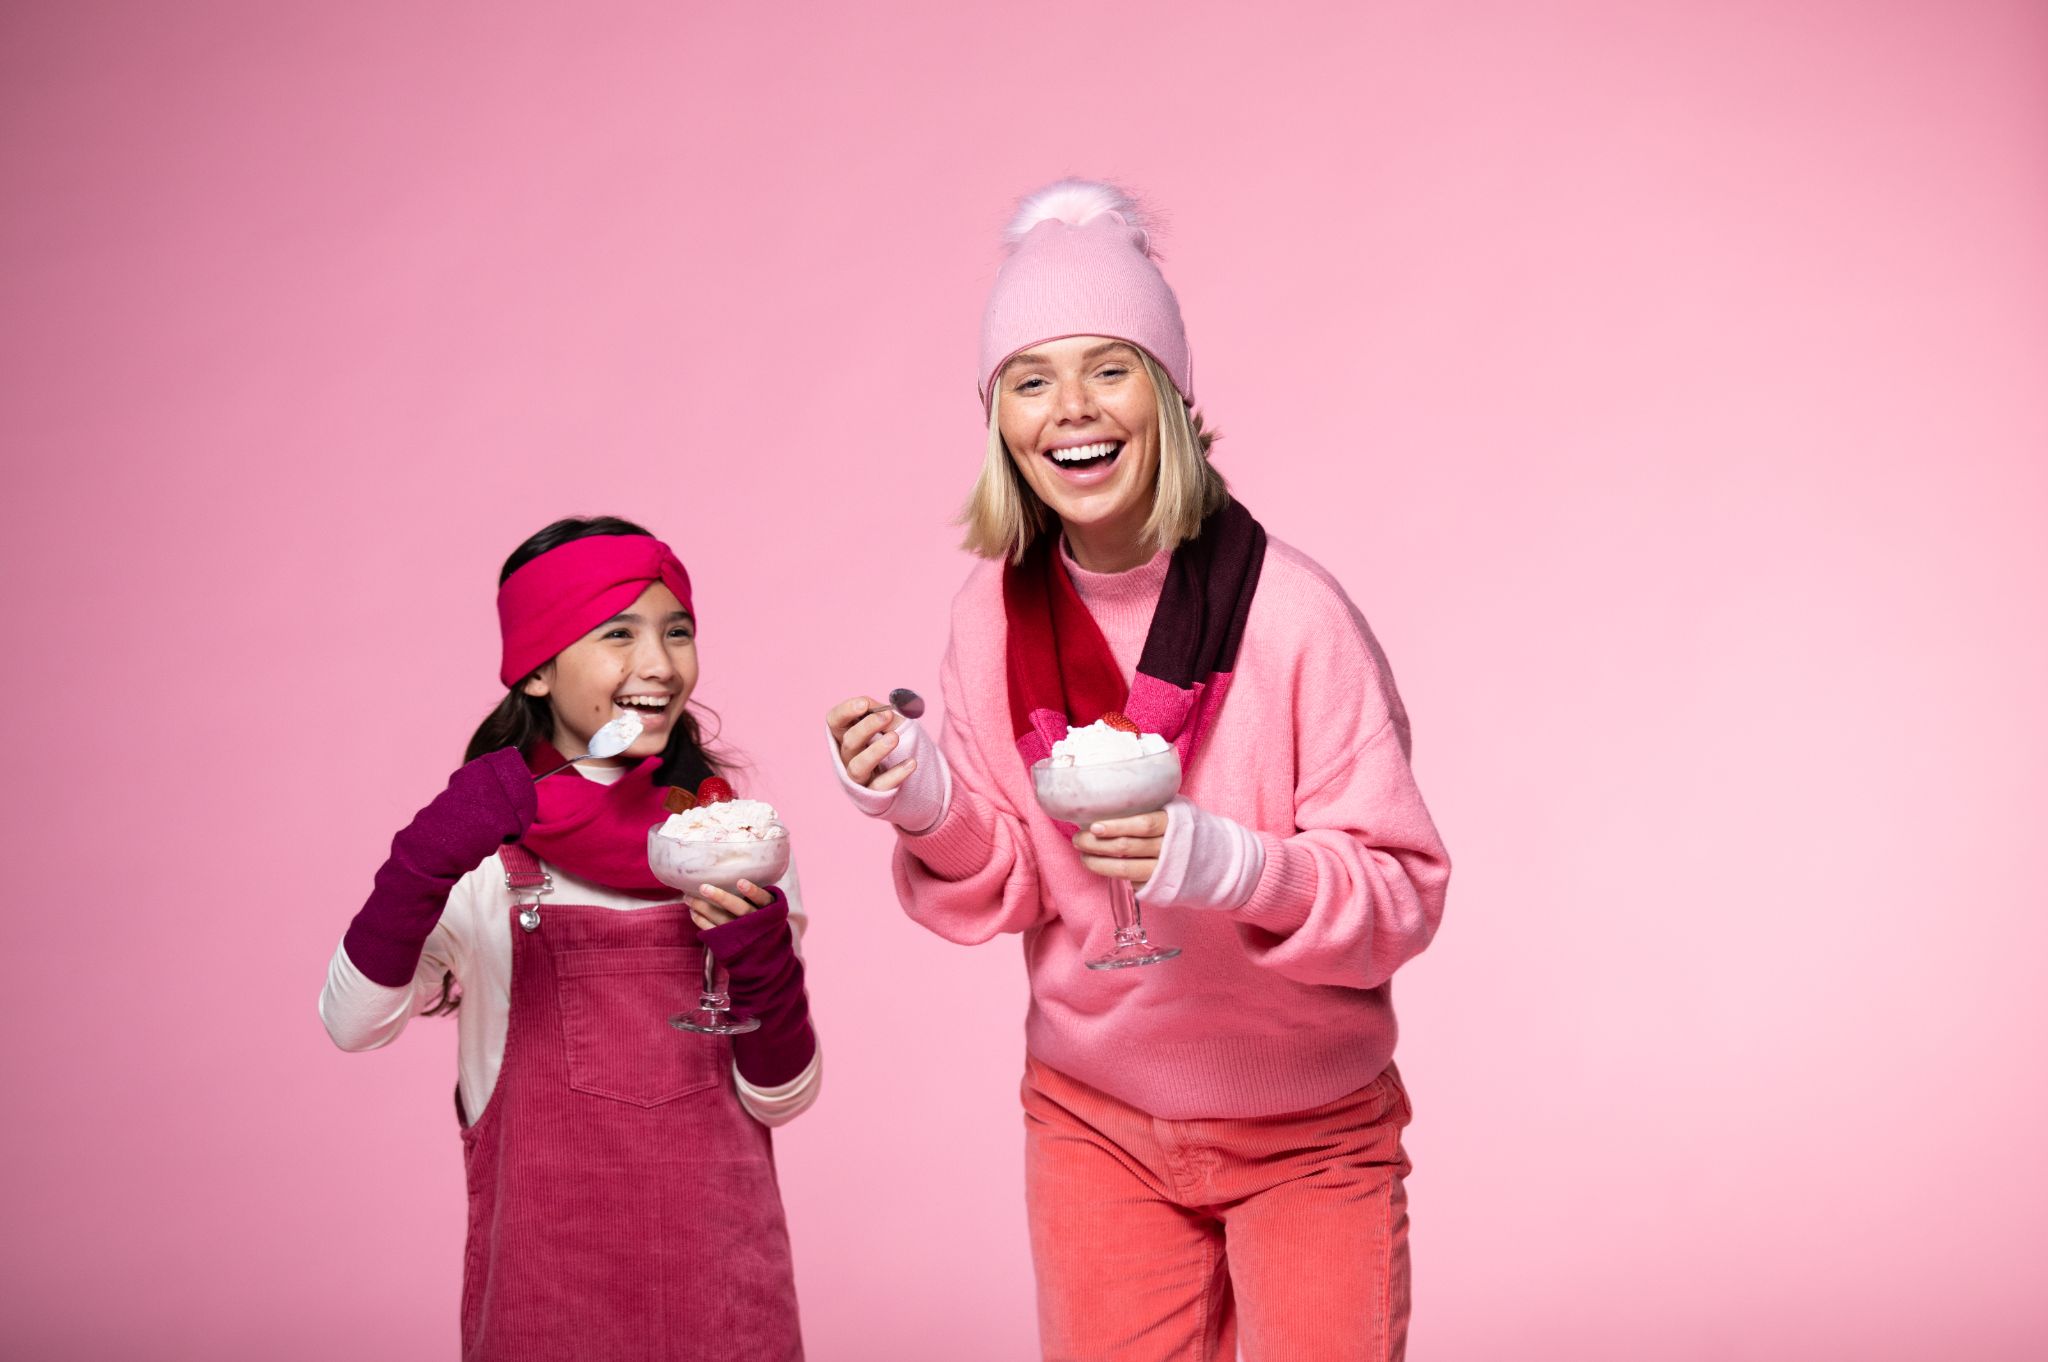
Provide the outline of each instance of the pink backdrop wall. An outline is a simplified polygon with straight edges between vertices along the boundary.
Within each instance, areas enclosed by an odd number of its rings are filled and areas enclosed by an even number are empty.
[[[947,525],[977,456],[973,331],[1008,199],[1063,171],[1123,176],[1159,201],[1226,473],[1269,526],[1334,569],[1378,627],[1415,715],[1418,772],[1459,864],[1445,931],[1398,986],[1412,1089],[1418,1359],[2022,1359],[2048,1351],[2041,822],[2047,813],[2048,11],[2032,3],[1576,3],[1555,4],[706,6],[16,5],[0,16],[0,350],[8,716],[0,1352],[19,1358],[434,1358],[452,1355],[461,1230],[451,1028],[423,1024],[382,1054],[333,1052],[313,1012],[324,965],[392,830],[436,788],[494,689],[494,565],[530,529],[563,512],[631,513],[683,546],[704,603],[704,688],[801,838],[828,1091],[778,1142],[814,1358],[1019,1360],[1034,1355],[1015,1101],[1024,989],[1014,942],[966,952],[919,933],[893,907],[880,836],[828,784],[817,719],[842,693],[933,681],[960,558]]]

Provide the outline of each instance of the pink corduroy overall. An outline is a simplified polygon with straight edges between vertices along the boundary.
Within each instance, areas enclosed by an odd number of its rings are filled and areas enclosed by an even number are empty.
[[[730,1041],[673,1030],[666,1019],[694,1003],[704,958],[684,904],[620,911],[592,905],[540,904],[549,881],[529,852],[515,845],[501,852],[509,883],[527,903],[514,905],[510,1017],[502,1069],[482,1117],[462,1132],[470,1207],[461,1316],[462,1356],[472,1362],[710,1362],[800,1362],[802,1355],[790,1251],[768,1131],[741,1109],[732,1084]]]

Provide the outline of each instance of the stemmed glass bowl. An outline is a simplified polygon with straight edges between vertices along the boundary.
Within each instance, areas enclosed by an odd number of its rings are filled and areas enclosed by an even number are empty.
[[[1182,770],[1177,748],[1170,746],[1160,753],[1096,764],[1057,764],[1050,758],[1036,762],[1031,769],[1035,794],[1041,806],[1052,818],[1085,827],[1095,822],[1154,812],[1164,808],[1180,788]],[[1181,955],[1180,948],[1149,942],[1131,881],[1107,876],[1115,943],[1110,951],[1086,962],[1090,969],[1115,969],[1153,964]]]
[[[736,894],[742,878],[758,886],[773,885],[787,873],[791,859],[788,833],[763,839],[693,841],[664,836],[659,824],[648,832],[648,857],[651,871],[664,883],[689,895],[698,895],[705,884]],[[670,1024],[678,1029],[713,1035],[741,1034],[758,1029],[759,1020],[733,1013],[721,970],[707,947],[705,954],[703,991],[697,1010],[670,1017]]]

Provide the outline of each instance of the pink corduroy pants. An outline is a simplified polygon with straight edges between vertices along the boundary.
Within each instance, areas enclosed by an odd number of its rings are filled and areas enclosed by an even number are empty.
[[[1312,1110],[1262,1118],[1158,1119],[1030,1059],[1021,1090],[1025,1110],[1027,1195],[1043,1353],[1048,1362],[1233,1362],[1240,1338],[1247,1362],[1394,1362],[1404,1356],[1410,1299],[1405,1178],[1410,1166],[1400,1139],[1412,1111],[1394,1065],[1362,1089]]]

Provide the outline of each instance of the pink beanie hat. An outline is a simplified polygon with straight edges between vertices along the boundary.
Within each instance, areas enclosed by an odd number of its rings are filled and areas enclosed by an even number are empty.
[[[1146,350],[1172,379],[1185,399],[1193,400],[1191,355],[1175,295],[1154,261],[1144,218],[1130,195],[1113,185],[1068,178],[1040,189],[1023,200],[1006,233],[1009,252],[996,277],[983,319],[979,390],[986,410],[991,402],[996,375],[1010,358],[1038,343],[1072,336],[1099,335],[1127,341]]]

